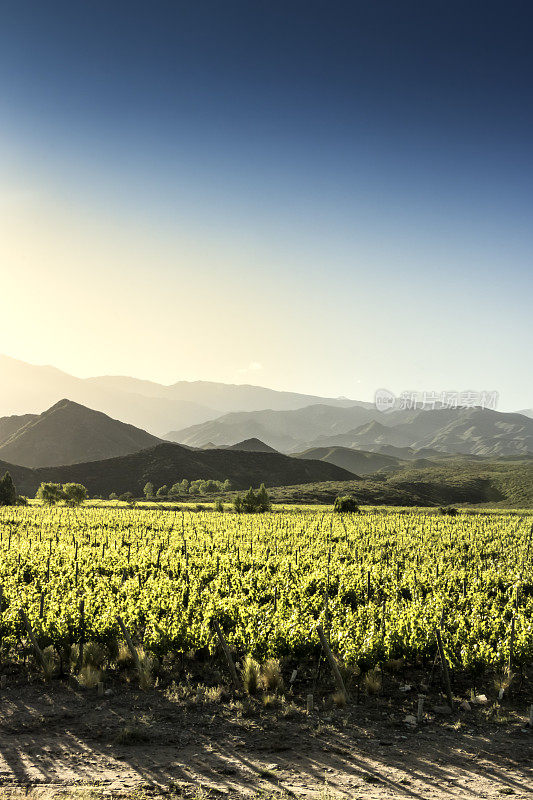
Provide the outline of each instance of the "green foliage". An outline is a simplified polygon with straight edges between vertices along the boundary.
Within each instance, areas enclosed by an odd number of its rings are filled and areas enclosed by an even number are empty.
[[[168,494],[168,486],[165,484],[158,489],[156,493],[156,497],[158,498],[162,498],[167,496]]]
[[[74,507],[82,504],[86,500],[88,495],[86,487],[78,483],[67,483],[62,486],[63,498],[67,505]]]
[[[117,493],[113,492],[109,495],[109,500],[118,500],[118,496]]]
[[[143,491],[145,498],[149,500],[153,498],[155,494],[155,488],[153,483],[151,482],[147,482],[144,487]]]
[[[338,496],[335,500],[334,507],[334,511],[338,513],[359,513],[360,509],[355,498],[351,496],[348,495],[344,496]]]
[[[235,510],[239,513],[255,513],[271,511],[271,500],[263,483],[256,494],[251,487],[243,497],[239,496],[235,496],[234,503]]]
[[[0,506],[11,506],[16,504],[17,500],[17,495],[15,486],[9,472],[6,472],[0,482]]]
[[[36,499],[40,500],[45,505],[52,506],[64,499],[63,490],[61,484],[48,482],[42,482],[36,493]]]
[[[42,482],[36,494],[36,499],[39,499],[44,505],[51,506],[63,501],[69,506],[73,507],[80,505],[86,500],[88,495],[87,490],[82,484],[74,483],[60,484],[56,483]]]
[[[24,607],[44,647],[65,648],[79,627],[79,599],[85,600],[86,643],[97,642],[108,654],[116,643],[118,614],[137,641],[140,631],[146,654],[160,657],[212,646],[211,621],[217,617],[232,651],[247,653],[254,662],[316,659],[321,648],[317,637],[309,634],[323,613],[327,598],[330,645],[348,669],[368,674],[377,667],[400,660],[431,666],[436,654],[435,628],[440,625],[447,657],[455,671],[468,671],[470,677],[508,665],[512,620],[514,616],[514,664],[517,669],[533,662],[533,551],[530,545],[533,514],[477,513],[452,517],[425,509],[368,511],[360,515],[332,514],[324,509],[238,516],[186,511],[93,507],[80,508],[0,507],[0,569],[5,602],[0,619],[4,653],[17,653],[20,639],[20,609]],[[273,663],[260,674],[261,684],[270,689],[282,681],[281,671]],[[366,678],[367,691],[379,691],[376,681]],[[45,597],[42,617],[39,602],[42,591]]]

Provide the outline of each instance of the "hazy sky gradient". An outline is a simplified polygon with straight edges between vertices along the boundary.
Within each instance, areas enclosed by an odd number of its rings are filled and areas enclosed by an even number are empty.
[[[165,382],[200,378],[367,399],[381,386],[401,390],[497,389],[504,409],[532,406],[533,174],[533,55],[530,42],[533,14],[530,2],[321,2],[281,0],[230,2],[23,2],[3,2],[0,17],[0,265],[2,276],[0,352],[34,363],[50,363],[76,375],[129,374]]]

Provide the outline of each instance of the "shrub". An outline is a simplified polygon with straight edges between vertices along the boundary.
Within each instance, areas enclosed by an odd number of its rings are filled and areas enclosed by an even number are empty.
[[[334,512],[341,513],[360,513],[360,509],[354,497],[347,495],[345,496],[339,496],[335,499],[334,508]]]

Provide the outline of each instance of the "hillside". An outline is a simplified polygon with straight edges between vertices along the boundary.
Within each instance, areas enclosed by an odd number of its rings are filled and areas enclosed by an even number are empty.
[[[379,453],[369,452],[340,447],[325,447],[323,448],[311,448],[295,455],[295,457],[300,458],[324,461],[346,469],[356,475],[366,475],[377,471],[383,468],[396,468],[402,463],[399,459],[391,456],[383,455]]]
[[[350,473],[331,464],[296,459],[277,453],[260,453],[226,450],[191,450],[176,444],[162,443],[149,449],[129,455],[100,461],[22,471],[8,463],[4,469],[12,470],[19,492],[33,496],[41,481],[64,482],[78,482],[84,484],[91,495],[97,494],[106,497],[112,492],[122,493],[128,491],[140,496],[146,482],[151,481],[157,487],[186,478],[190,480],[201,479],[230,480],[235,489],[243,489],[264,483],[268,486],[334,480],[342,481],[353,477]]]
[[[256,386],[197,381],[193,382],[181,381],[168,386],[135,378],[108,376],[80,379],[50,366],[38,366],[0,355],[0,416],[38,412],[66,397],[76,402],[160,436],[169,430],[177,430],[212,419],[232,411],[250,411],[268,408],[285,410],[299,408],[318,402],[325,402],[333,406],[347,406],[355,402],[340,398],[322,398],[312,395],[278,391]],[[249,436],[235,436],[223,443],[239,441]]]
[[[350,430],[355,426],[371,420],[379,412],[362,404],[345,407],[337,407],[321,403],[290,411],[270,410],[230,413],[211,421],[179,431],[172,431],[164,437],[170,440],[196,447],[203,447],[208,441],[218,446],[227,446],[234,442],[254,438],[258,439],[276,450],[288,453],[301,451],[320,435],[332,436]]]
[[[331,482],[290,487],[276,488],[271,493],[275,502],[294,503],[332,503],[339,494],[353,494],[360,504],[372,505],[423,506],[440,506],[465,504],[507,508],[533,508],[533,459],[522,458],[514,460],[490,461],[451,460],[422,466],[409,465],[390,473],[379,473],[346,483]]]
[[[145,431],[113,419],[102,413],[64,399],[36,417],[32,417],[26,424],[0,445],[0,459],[15,464],[32,468],[65,465],[114,457],[142,450],[157,444],[160,440]]]
[[[24,415],[13,415],[0,418],[0,445],[7,441],[12,436],[24,426],[28,423],[36,419],[39,415],[35,414],[26,414]]]

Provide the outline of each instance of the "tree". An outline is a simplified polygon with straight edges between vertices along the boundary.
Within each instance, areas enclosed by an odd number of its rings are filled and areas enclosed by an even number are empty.
[[[341,513],[360,513],[360,510],[356,500],[354,497],[348,495],[344,496],[339,496],[335,499],[334,508],[334,512]]]
[[[118,498],[118,497],[117,493],[113,492],[109,495],[109,500],[117,500]]]
[[[64,499],[64,496],[61,484],[48,482],[42,482],[36,494],[36,498],[42,501],[44,505],[52,506]]]
[[[155,488],[153,483],[151,482],[147,482],[145,486],[143,491],[146,499],[152,499],[154,496],[155,492]]]
[[[73,507],[81,505],[87,498],[88,494],[86,487],[78,483],[68,483],[63,485],[62,489],[64,498],[66,502],[66,504]]]
[[[234,499],[234,508],[236,512],[237,513],[241,513],[243,509],[242,506],[242,498],[240,495],[236,495]]]
[[[15,486],[9,472],[6,472],[0,482],[0,505],[8,506],[15,505],[17,501],[17,494]]]
[[[220,512],[224,512],[224,504],[222,500],[223,499],[218,499],[215,504],[215,511]]]
[[[162,485],[157,491],[155,496],[159,498],[166,497],[168,493],[168,486],[166,485]]]
[[[187,479],[183,479],[179,485],[180,485],[180,490],[181,494],[187,494],[189,489],[189,482]]]
[[[222,488],[223,491],[229,491],[231,488],[231,483],[229,479],[226,479],[223,483],[221,488]]]
[[[256,507],[257,511],[264,512],[270,511],[272,506],[270,497],[263,482],[260,487],[258,492],[256,496]]]
[[[257,498],[251,486],[249,490],[242,499],[242,510],[248,513],[254,513],[257,509]]]

